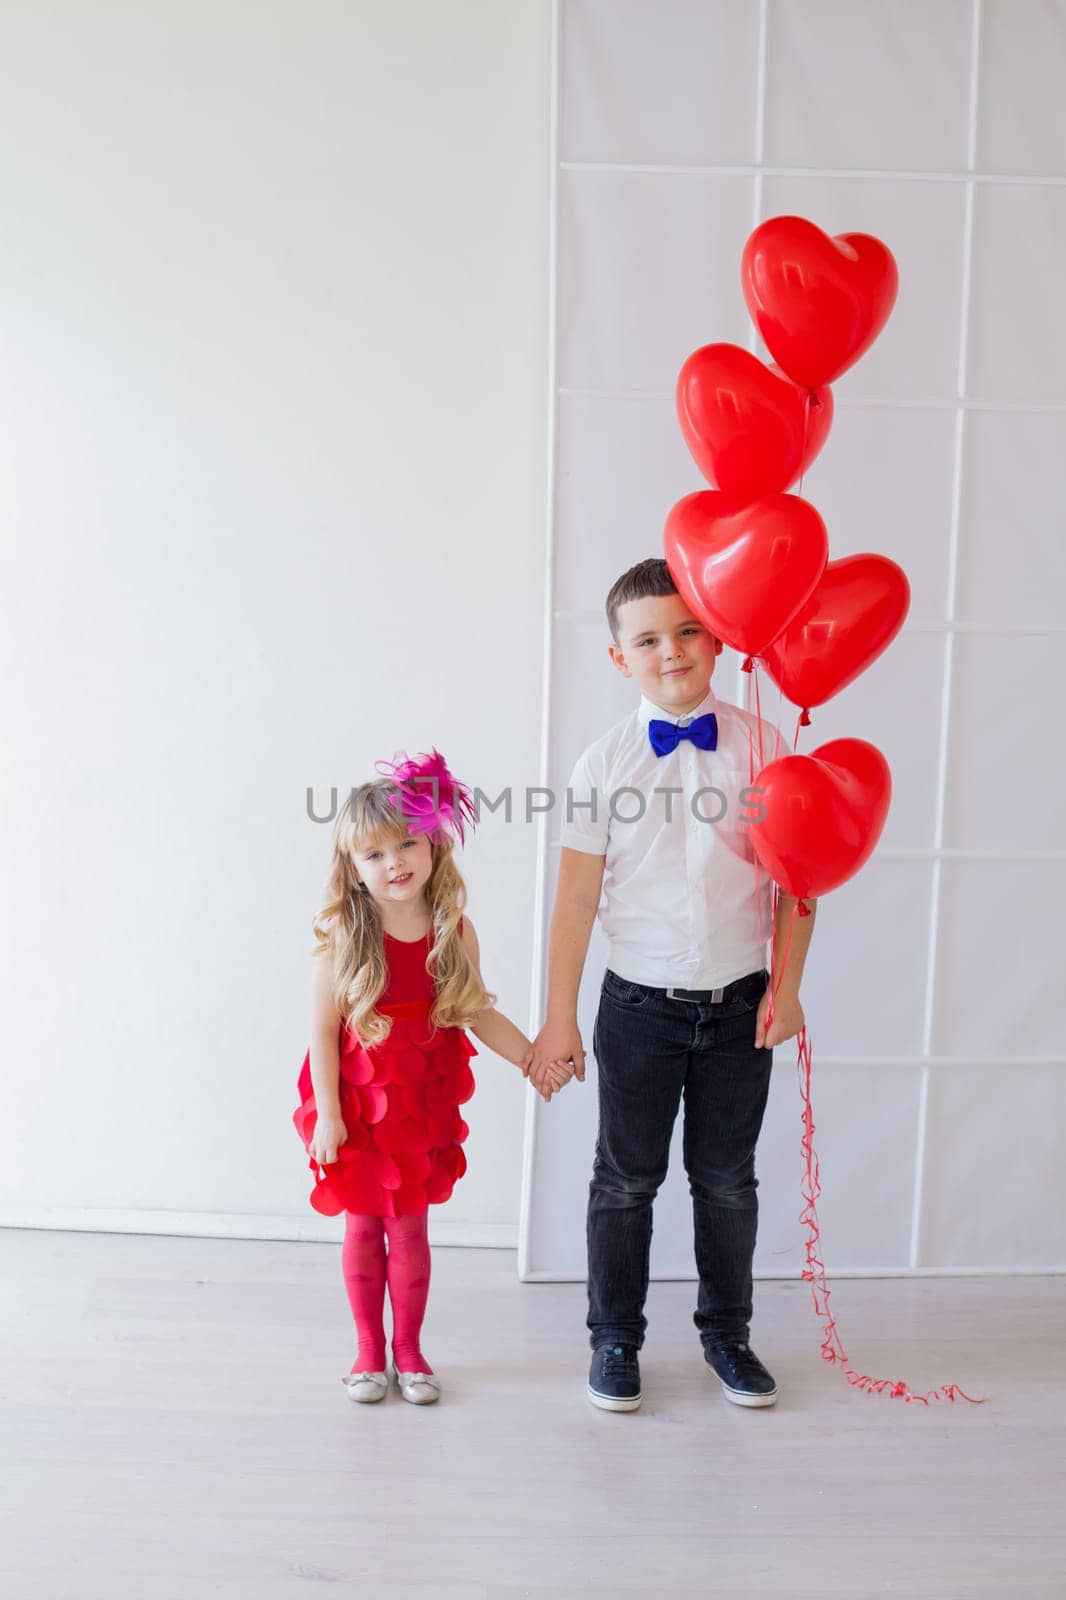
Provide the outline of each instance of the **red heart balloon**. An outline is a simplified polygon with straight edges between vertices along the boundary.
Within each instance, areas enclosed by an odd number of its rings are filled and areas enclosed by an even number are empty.
[[[861,357],[882,329],[894,305],[898,288],[898,272],[892,252],[874,236],[856,233],[830,237],[804,217],[782,216],[763,222],[749,237],[742,257],[741,280],[748,309],[769,351],[788,375],[804,387],[815,387],[835,380]]]
[[[698,467],[713,487],[744,501],[786,490],[803,474],[820,452],[832,423],[833,399],[828,385],[814,391],[802,389],[778,368],[766,365],[750,352],[730,343],[716,343],[699,348],[683,363],[676,386],[676,406],[682,433]]]
[[[877,554],[857,554],[828,563],[814,591],[782,633],[762,652],[770,675],[790,701],[804,708],[821,705],[862,673],[889,645],[902,627],[910,604],[910,586],[904,570],[894,561]]]
[[[753,847],[766,870],[787,894],[813,898],[833,890],[854,875],[871,855],[882,832],[891,797],[891,774],[886,759],[875,746],[861,739],[841,738],[824,744],[807,755],[789,755],[766,764],[754,784],[761,792],[762,818],[749,824]]]
[[[787,624],[811,594],[827,563],[828,541],[824,523],[815,508],[800,497],[779,492],[745,505],[716,491],[700,491],[682,498],[670,511],[664,533],[664,554],[680,595],[714,635],[747,655],[758,655]]]

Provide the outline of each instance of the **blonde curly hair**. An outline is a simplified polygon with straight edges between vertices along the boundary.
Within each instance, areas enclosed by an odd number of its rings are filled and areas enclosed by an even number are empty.
[[[316,942],[313,954],[332,954],[335,1004],[344,1024],[366,1044],[381,1044],[391,1031],[391,1019],[375,1008],[389,981],[382,923],[376,902],[360,885],[353,858],[358,850],[411,836],[406,821],[389,800],[396,792],[396,782],[382,778],[351,789],[334,822],[325,903],[311,923]],[[466,888],[453,858],[454,838],[442,829],[431,841],[431,874],[423,892],[432,918],[432,931],[426,969],[434,979],[436,992],[430,1018],[434,1026],[467,1027],[481,1011],[494,1005],[497,997],[485,989],[459,935],[458,924],[467,899]]]

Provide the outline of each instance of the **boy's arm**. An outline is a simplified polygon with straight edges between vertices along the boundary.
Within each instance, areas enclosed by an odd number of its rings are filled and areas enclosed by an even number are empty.
[[[578,993],[590,938],[600,900],[605,861],[605,856],[563,846],[560,852],[560,867],[549,939],[547,1017],[534,1043],[529,1075],[535,1083],[551,1061],[572,1059],[578,1081],[585,1080],[584,1052],[577,1020]]]
[[[525,1076],[528,1070],[526,1064],[531,1048],[530,1041],[514,1022],[493,1006],[487,1006],[468,1025],[470,1032],[490,1049],[519,1068]],[[479,942],[473,925],[468,916],[464,916],[461,941],[469,956],[483,988],[487,988],[481,975]],[[546,1089],[539,1084],[535,1085],[547,1100],[551,1098],[551,1088]]]
[[[798,1034],[805,1026],[805,1017],[799,997],[800,982],[813,931],[817,901],[806,899],[811,915],[800,917],[796,911],[797,898],[780,891],[778,897],[774,934],[773,970],[777,980],[777,987],[773,997],[773,1018],[770,1027],[765,1026],[771,998],[769,984],[760,1005],[757,1018],[755,1048],[772,1048]]]

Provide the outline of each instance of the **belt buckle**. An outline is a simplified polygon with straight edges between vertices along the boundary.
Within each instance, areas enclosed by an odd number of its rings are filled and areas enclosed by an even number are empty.
[[[673,987],[667,987],[666,992],[667,998],[675,999],[686,1003],[699,1004],[704,1002],[692,999],[687,995],[676,992]],[[717,1004],[723,1001],[725,990],[723,986],[711,990],[709,1003]]]

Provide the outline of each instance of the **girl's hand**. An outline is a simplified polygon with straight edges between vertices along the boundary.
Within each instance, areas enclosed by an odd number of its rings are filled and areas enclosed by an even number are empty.
[[[551,1100],[552,1088],[530,1070],[534,1058],[532,1045],[518,1064],[523,1074],[546,1102]]]
[[[575,1076],[574,1063],[557,1059],[552,1061],[545,1060],[532,1067],[529,1073],[529,1080],[547,1102]]]
[[[337,1162],[338,1148],[347,1140],[347,1129],[339,1113],[318,1115],[308,1154],[320,1166]]]
[[[557,1092],[572,1080],[575,1074],[575,1069],[572,1061],[555,1060],[548,1063],[545,1075],[551,1086],[553,1092]]]
[[[544,1101],[549,1101],[552,1097],[552,1091],[545,1083],[541,1082],[530,1072],[530,1068],[533,1063],[533,1051],[528,1050],[519,1063],[519,1071],[523,1078],[527,1078]]]

